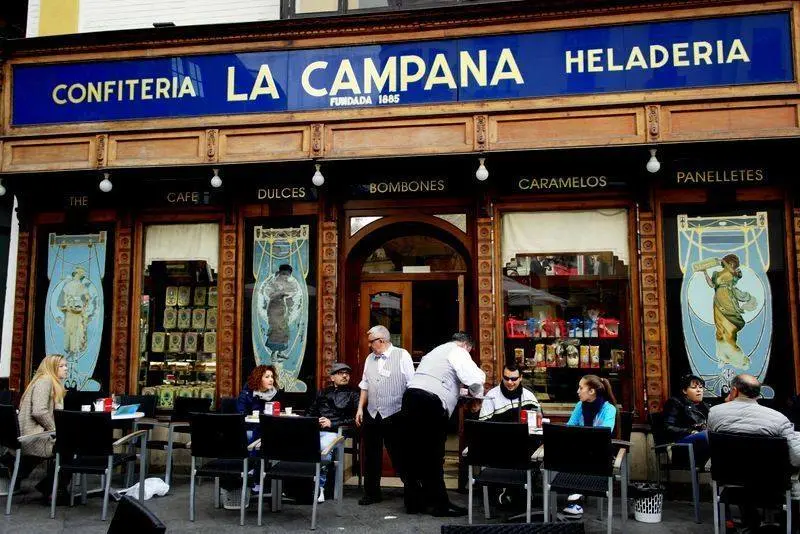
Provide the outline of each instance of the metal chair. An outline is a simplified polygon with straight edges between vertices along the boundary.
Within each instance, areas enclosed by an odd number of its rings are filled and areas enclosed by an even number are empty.
[[[245,508],[247,503],[245,498],[249,471],[246,428],[243,414],[192,413],[190,417],[190,427],[191,439],[190,443],[191,457],[190,490],[189,517],[191,521],[195,521],[195,479],[199,476],[212,477],[215,481],[215,506],[219,508],[219,478],[224,477],[242,477],[242,496],[240,506],[240,526],[244,525]],[[198,466],[198,458],[202,458],[204,462]]]
[[[661,483],[662,471],[666,472],[668,484],[670,480],[669,473],[674,470],[688,471],[691,479],[694,508],[695,522],[701,524],[700,507],[699,473],[705,472],[705,466],[697,465],[692,444],[671,442],[666,435],[663,413],[658,412],[649,413],[649,420],[655,445],[653,449],[656,454],[658,473],[658,482]]]
[[[148,448],[167,452],[165,479],[166,484],[171,486],[172,466],[173,453],[175,449],[188,449],[187,444],[175,441],[176,434],[190,434],[190,414],[211,412],[211,398],[175,397],[173,412],[167,421],[157,421],[153,420],[143,421],[138,424],[138,428],[147,428],[146,425],[167,427],[168,440],[154,440],[148,441]]]
[[[261,458],[259,480],[263,491],[259,494],[258,511],[258,526],[262,524],[264,484],[265,478],[272,482],[272,507],[274,511],[280,508],[281,482],[285,479],[298,479],[313,480],[312,509],[311,530],[316,529],[317,499],[319,492],[319,478],[321,466],[326,462],[321,459],[329,454],[336,448],[338,460],[333,462],[336,467],[336,489],[337,515],[341,515],[342,497],[342,458],[344,437],[338,436],[326,450],[320,451],[320,434],[318,417],[279,417],[260,414],[261,438],[250,447],[260,448]]]
[[[358,489],[362,488],[363,469],[361,439],[361,434],[357,427],[346,425],[341,425],[337,431],[338,435],[343,437],[346,440],[351,439],[351,446],[344,446],[344,454],[350,454],[352,458],[352,468],[358,479]]]
[[[550,521],[550,512],[555,509],[555,493],[576,493],[608,499],[607,533],[612,534],[613,513],[614,469],[625,470],[626,448],[620,448],[614,457],[614,449],[610,429],[599,427],[566,426],[550,424],[543,424],[544,466],[543,476],[544,494],[544,514],[546,523]],[[627,488],[622,484],[622,520],[624,529],[627,514],[626,507]]]
[[[229,414],[239,413],[237,406],[237,397],[224,396],[219,398],[219,403],[217,409],[218,413]]]
[[[735,502],[745,501],[750,505],[786,505],[786,534],[792,534],[791,469],[787,441],[781,437],[709,432],[714,513],[714,533],[718,534],[725,529],[725,505]]]
[[[139,499],[144,500],[144,481],[146,477],[146,440],[147,432],[143,430],[131,433],[113,442],[113,429],[110,412],[80,412],[56,410],[54,414],[56,428],[62,428],[55,443],[55,473],[51,496],[51,518],[55,518],[56,494],[61,472],[71,475],[82,475],[81,486],[83,491],[82,502],[86,502],[87,491],[86,486],[86,474],[102,475],[104,494],[102,520],[106,520],[111,478],[114,467],[135,462],[136,454],[114,454],[114,447],[122,446],[137,440],[142,440],[143,459],[140,463],[139,482]],[[74,490],[70,498],[71,504],[74,498]]]
[[[44,432],[20,437],[20,433],[17,413],[13,405],[0,405],[0,446],[13,451],[15,459],[13,468],[10,473],[9,489],[5,495],[7,496],[5,515],[11,515],[12,497],[16,484],[22,457],[22,444],[27,440],[31,440],[39,438],[45,435],[54,435],[54,432]]]
[[[475,485],[483,486],[484,512],[488,520],[490,516],[488,490],[489,486],[520,486],[526,489],[526,522],[531,523],[531,501],[533,490],[533,472],[537,463],[531,460],[531,454],[527,424],[466,420],[463,425],[466,444],[464,455],[468,470],[468,523],[473,524],[473,489]]]
[[[98,391],[81,391],[73,389],[67,389],[63,402],[64,410],[71,411],[80,411],[82,405],[92,405],[97,399],[109,397],[106,392]]]
[[[127,534],[133,532],[140,534],[163,534],[166,530],[166,526],[146,507],[139,501],[128,496],[122,496],[107,530],[107,534]]]

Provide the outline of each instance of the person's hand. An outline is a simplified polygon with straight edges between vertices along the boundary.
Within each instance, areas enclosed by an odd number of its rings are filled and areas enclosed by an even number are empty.
[[[363,419],[363,410],[359,407],[356,413],[355,419],[355,423],[358,428],[362,425]]]
[[[324,417],[320,417],[319,420],[319,424],[321,428],[328,428],[332,427],[331,422],[328,418]]]

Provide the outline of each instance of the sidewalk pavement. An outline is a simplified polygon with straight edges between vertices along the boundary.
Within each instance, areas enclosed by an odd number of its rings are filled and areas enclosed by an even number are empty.
[[[275,513],[269,512],[266,497],[263,527],[257,527],[257,503],[254,499],[247,510],[244,527],[239,527],[239,512],[213,508],[213,482],[205,481],[198,487],[195,522],[188,521],[188,502],[189,486],[187,476],[178,476],[169,494],[146,501],[146,505],[167,525],[167,532],[218,534],[224,532],[251,533],[295,533],[310,532],[311,505],[284,504],[282,511]],[[442,524],[456,523],[467,524],[467,518],[439,518],[428,515],[407,515],[403,509],[402,490],[394,488],[384,489],[384,502],[368,506],[360,506],[356,503],[361,493],[354,487],[345,487],[341,517],[336,517],[334,500],[318,505],[317,528],[315,532],[344,534],[405,533],[438,533]],[[90,496],[87,505],[76,504],[73,508],[61,506],[57,508],[56,519],[49,519],[49,508],[40,504],[40,497],[27,480],[21,495],[15,496],[11,516],[0,516],[0,533],[43,533],[98,534],[106,532],[116,504],[110,503],[109,522],[100,521],[102,501],[100,496]],[[615,503],[614,532],[660,534],[679,532],[685,534],[713,532],[711,505],[703,505],[703,524],[694,524],[691,502],[666,502],[662,524],[645,524],[629,519],[624,530],[621,525],[617,499]],[[590,501],[586,508],[585,517],[587,533],[605,533],[605,523],[598,519],[595,503]],[[478,493],[475,497],[475,523],[497,523],[500,518],[483,519],[482,500]],[[466,506],[467,496],[451,491],[450,496],[454,503]],[[537,492],[534,498],[534,509],[541,508],[541,493]],[[1,497],[0,503],[5,506],[5,497]]]

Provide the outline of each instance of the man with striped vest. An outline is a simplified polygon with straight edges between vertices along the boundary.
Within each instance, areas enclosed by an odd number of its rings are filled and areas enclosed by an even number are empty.
[[[358,501],[361,506],[382,501],[380,486],[382,464],[382,452],[385,445],[393,466],[401,478],[405,477],[402,459],[403,429],[399,421],[403,395],[414,374],[413,362],[410,355],[406,350],[392,345],[390,333],[386,327],[378,325],[371,328],[367,333],[369,343],[372,351],[364,364],[363,376],[359,386],[361,390],[358,409],[356,415],[356,425],[362,427],[364,443],[364,496]]]

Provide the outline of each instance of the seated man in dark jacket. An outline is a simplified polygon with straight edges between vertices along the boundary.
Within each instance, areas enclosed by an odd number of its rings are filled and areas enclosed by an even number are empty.
[[[323,450],[336,438],[339,427],[345,425],[353,425],[360,395],[360,390],[349,386],[351,367],[344,363],[338,362],[332,365],[330,372],[332,385],[319,392],[307,411],[306,416],[318,417],[321,430],[320,435],[320,446]],[[324,489],[327,478],[327,468],[323,467],[320,476],[320,494],[317,502],[324,502]]]
[[[697,467],[703,467],[710,456],[707,434],[706,430],[709,408],[703,401],[703,394],[705,383],[703,379],[694,375],[685,375],[681,380],[680,384],[682,395],[678,397],[672,397],[664,404],[664,430],[667,438],[677,443],[692,443]]]

